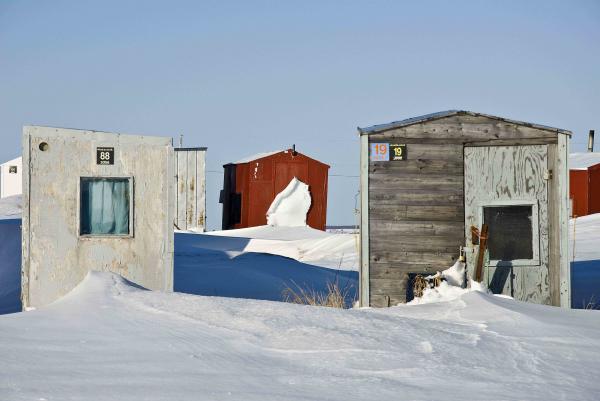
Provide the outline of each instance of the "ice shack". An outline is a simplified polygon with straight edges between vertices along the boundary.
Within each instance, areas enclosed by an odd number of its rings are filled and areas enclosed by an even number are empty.
[[[222,226],[223,230],[258,226],[267,224],[267,212],[276,195],[286,188],[291,180],[295,177],[309,186],[311,205],[307,215],[307,225],[316,229],[325,230],[327,206],[328,165],[298,152],[296,148],[254,155],[235,162],[224,165],[224,182],[219,201],[223,204]]]
[[[580,217],[596,213],[600,213],[600,152],[589,152],[587,153],[572,153],[569,158],[571,211],[572,216]]]
[[[206,147],[180,147],[174,149],[175,164],[176,172],[176,217],[175,228],[182,230],[199,231],[205,231],[206,209],[206,194],[205,173]]]
[[[173,290],[173,274],[174,170],[172,140],[166,137],[137,136],[91,131],[33,126],[25,126],[23,132],[23,163],[22,266],[22,299],[24,308],[45,305],[63,296],[77,285],[91,269],[114,272],[144,287],[155,290]]]
[[[488,252],[485,273],[486,284],[495,292],[509,295],[519,300],[542,304],[570,307],[570,277],[568,259],[568,143],[571,133],[565,130],[473,112],[452,110],[416,117],[396,122],[359,129],[361,144],[361,204],[360,303],[365,306],[388,306],[406,302],[411,293],[409,279],[416,274],[429,274],[450,267],[459,256],[459,247],[466,247],[467,265],[471,275],[478,246],[472,234],[472,227],[480,228],[484,222],[489,227]]]

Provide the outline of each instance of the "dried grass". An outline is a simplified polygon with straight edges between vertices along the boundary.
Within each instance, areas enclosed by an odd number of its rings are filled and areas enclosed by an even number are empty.
[[[598,305],[595,299],[594,295],[592,295],[589,300],[589,301],[586,302],[585,300],[583,303],[583,309],[588,310],[596,310],[600,309],[600,305]]]
[[[337,308],[343,309],[347,307],[346,301],[349,297],[349,293],[352,287],[340,287],[337,281],[333,283],[327,283],[327,292],[316,291],[312,288],[304,288],[292,281],[294,288],[289,286],[284,289],[282,293],[282,297],[285,302],[304,305],[321,306]],[[350,303],[350,307],[354,303],[355,299]]]

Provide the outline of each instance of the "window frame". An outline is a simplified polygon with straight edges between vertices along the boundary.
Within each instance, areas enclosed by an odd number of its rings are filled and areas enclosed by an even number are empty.
[[[79,239],[100,239],[104,238],[121,239],[134,238],[134,192],[135,188],[134,181],[134,177],[129,175],[95,175],[93,176],[80,176],[78,180],[77,189],[78,194],[77,197],[77,231]],[[93,180],[95,179],[127,179],[129,184],[129,230],[128,234],[82,234],[81,232],[82,192],[82,180]]]
[[[489,262],[489,266],[540,266],[540,260],[539,215],[539,204],[537,200],[498,200],[496,201],[490,201],[480,205],[479,210],[479,220],[482,225],[484,222],[484,208],[489,207],[516,206],[532,206],[532,211],[531,232],[533,257],[532,259],[517,259],[508,261],[504,260],[494,260],[490,258]]]

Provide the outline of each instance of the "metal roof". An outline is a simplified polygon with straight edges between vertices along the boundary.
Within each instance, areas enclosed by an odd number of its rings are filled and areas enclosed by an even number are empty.
[[[363,128],[358,127],[358,130],[361,135],[366,134],[376,133],[384,131],[408,126],[457,115],[465,115],[486,117],[492,119],[508,123],[565,134],[572,135],[570,131],[563,129],[537,124],[514,120],[486,114],[463,110],[448,110],[405,119],[385,124],[375,125]]]
[[[571,153],[569,156],[569,169],[574,170],[587,170],[590,166],[600,165],[600,152],[586,152],[584,153]]]

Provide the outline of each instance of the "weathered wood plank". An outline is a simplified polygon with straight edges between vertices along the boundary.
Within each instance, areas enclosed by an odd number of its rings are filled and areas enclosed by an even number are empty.
[[[405,192],[384,192],[370,193],[369,200],[369,210],[373,210],[383,205],[427,205],[431,206],[452,205],[462,204],[463,200],[463,192],[458,190],[450,190],[434,192],[432,191],[422,191],[413,190]]]
[[[470,140],[478,140],[482,141],[487,140],[504,139],[557,137],[556,133],[551,131],[504,122],[481,116],[476,117],[470,116],[452,116],[441,119],[390,130],[379,133],[369,134],[370,141],[376,141],[387,140],[390,138],[417,138],[419,139],[440,138]]]
[[[395,251],[404,252],[435,252],[448,253],[457,252],[457,250],[462,243],[462,236],[458,235],[454,236],[418,236],[414,235],[396,236],[388,236],[379,236],[376,241],[371,241],[371,253]]]
[[[462,161],[427,159],[412,159],[414,160],[409,160],[390,162],[369,162],[369,179],[371,180],[375,174],[400,174],[398,173],[413,174],[417,173],[424,174],[438,174],[445,173],[449,175],[462,175],[464,170],[464,165]]]
[[[435,236],[453,236],[462,234],[464,223],[460,222],[430,221],[396,221],[374,220],[370,222],[370,231],[372,235],[386,235],[386,233],[394,236],[403,235],[414,236],[412,235]]]
[[[371,253],[371,262],[374,266],[378,265],[393,268],[401,268],[415,264],[420,265],[436,265],[449,267],[458,259],[459,250],[457,249],[453,252],[442,253],[422,251],[423,252],[411,251],[376,251]]]
[[[424,174],[420,173],[404,174],[403,173],[390,175],[378,174],[372,174],[369,186],[371,192],[394,190],[407,190],[411,189],[422,190],[447,190],[462,191],[463,185],[463,174],[452,175],[446,174]]]
[[[451,205],[419,205],[415,206],[409,205],[382,205],[372,208],[370,215],[371,220],[402,221],[456,221],[464,223],[464,209],[463,205],[458,203]]]

